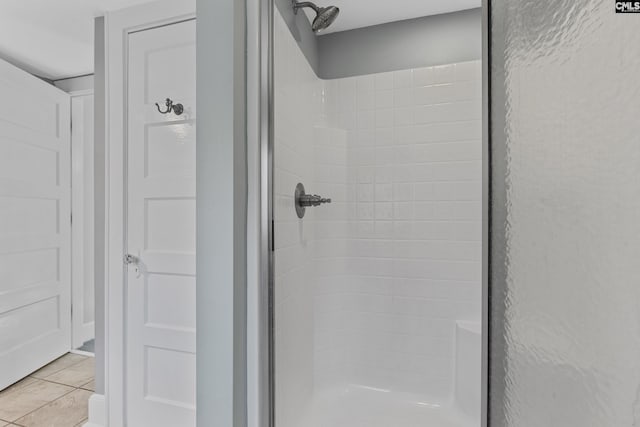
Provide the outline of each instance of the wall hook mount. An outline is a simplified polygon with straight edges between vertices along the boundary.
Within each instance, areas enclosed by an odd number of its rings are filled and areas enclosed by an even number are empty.
[[[173,102],[170,98],[167,98],[165,102],[166,110],[162,112],[160,105],[157,103],[155,104],[158,110],[161,114],[167,114],[173,111],[173,113],[179,116],[180,115],[184,112],[184,107],[183,105],[179,103],[175,104]]]

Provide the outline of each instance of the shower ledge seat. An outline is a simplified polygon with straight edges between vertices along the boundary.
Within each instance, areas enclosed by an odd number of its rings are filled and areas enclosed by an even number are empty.
[[[348,385],[340,388],[331,389],[316,393],[299,426],[304,427],[477,427],[478,424],[455,408],[453,404],[446,405],[432,404],[421,401],[414,396],[395,392],[354,385]]]
[[[300,423],[296,423],[295,427],[480,427],[481,341],[481,326],[479,322],[457,321],[456,326],[456,347],[454,396],[449,404],[436,404],[419,396],[358,385],[348,385],[317,390]]]

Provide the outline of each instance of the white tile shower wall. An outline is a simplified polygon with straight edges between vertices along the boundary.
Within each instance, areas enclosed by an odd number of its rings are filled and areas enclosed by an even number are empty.
[[[481,136],[480,63],[476,62],[327,81],[316,78],[279,14],[275,13],[275,116],[276,412],[279,426],[297,427],[314,390],[351,383],[419,395],[429,402],[445,401],[453,395],[455,320],[479,320],[481,308],[480,262],[481,240]],[[303,221],[294,216],[293,193],[296,183],[303,182],[309,192],[332,198],[333,204],[309,209]]]
[[[317,166],[316,177],[331,183],[324,192],[330,197],[332,188],[346,195],[346,201],[326,220],[318,218],[316,253],[317,280],[314,305],[315,367],[316,388],[348,382],[400,392],[418,394],[433,402],[451,399],[453,385],[455,320],[479,320],[481,315],[481,62],[472,62],[326,81],[324,99],[326,131],[317,131],[316,146],[333,142],[340,145]],[[346,136],[346,148],[342,148],[342,140],[334,128],[340,128]],[[345,176],[347,185],[343,188],[338,181]]]
[[[313,393],[313,318],[312,311],[314,282],[314,211],[309,209],[303,222],[298,219],[294,209],[293,194],[297,183],[302,182],[312,191],[314,175],[314,126],[321,121],[321,106],[322,82],[318,80],[297,46],[280,15],[276,13],[275,38],[275,113],[274,165],[275,275],[276,373],[276,411],[279,426],[296,427]]]

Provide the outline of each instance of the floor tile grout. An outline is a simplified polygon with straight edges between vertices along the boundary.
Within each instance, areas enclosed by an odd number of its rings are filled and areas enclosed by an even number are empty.
[[[20,419],[24,418],[33,413],[63,398],[76,391],[80,390],[85,391],[90,391],[79,388],[74,387],[73,390],[72,390],[57,398],[53,400],[46,403],[46,404],[39,408],[35,410],[30,412],[19,418]],[[23,426],[22,426],[18,424],[19,427],[25,427]],[[80,422],[83,424],[84,420]]]
[[[13,423],[19,426],[23,426],[19,424],[15,423],[17,423],[18,420],[23,418],[43,408],[53,402],[54,402],[63,397],[66,396],[76,390],[75,388],[53,400],[47,402],[43,405],[23,415],[14,421],[11,423]]]
[[[41,381],[44,381],[53,384],[65,386],[74,388],[75,389],[80,389],[83,387],[81,386],[76,386],[59,382],[49,380],[45,379],[41,379]],[[90,380],[85,383],[82,384],[84,385],[88,383],[92,381]]]
[[[76,392],[80,390],[84,392],[95,393],[95,391],[84,387],[94,381],[95,381],[95,374],[93,375],[80,385],[72,385],[50,380],[48,378],[63,371],[75,367],[90,358],[86,356],[81,356],[83,359],[50,373],[45,378],[40,378],[33,376],[33,373],[21,380],[22,381],[28,377],[34,381],[14,391],[19,392],[22,388],[27,387],[38,382],[53,384],[69,388],[69,390],[52,400],[47,401],[43,404],[22,415],[15,420],[11,421],[0,419],[1,422],[8,423],[6,427],[24,427],[23,425],[18,423],[18,421],[33,414],[54,403],[69,396],[69,394]],[[85,419],[80,421],[80,424],[73,424],[76,425],[81,425],[88,421]],[[49,363],[51,364],[60,359],[59,358]],[[43,369],[50,365],[46,365],[38,370]]]
[[[54,375],[66,369],[70,368],[79,364],[83,362],[90,357],[86,356],[83,356],[79,355],[78,356],[85,358],[68,366],[62,368],[56,371],[52,372],[45,377],[43,378],[35,377],[34,374],[35,374],[40,370],[48,366],[50,365],[47,365],[30,374],[29,377],[36,379],[45,380],[49,377]],[[59,358],[49,363],[51,364],[60,359],[61,358]],[[69,354],[73,354],[71,353],[66,353]]]

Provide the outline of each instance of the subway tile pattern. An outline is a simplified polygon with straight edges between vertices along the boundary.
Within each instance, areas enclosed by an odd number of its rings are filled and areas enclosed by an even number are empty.
[[[345,182],[347,199],[337,218],[316,218],[318,230],[343,230],[341,235],[317,233],[315,255],[317,280],[314,304],[315,384],[329,386],[338,382],[350,382],[393,391],[415,393],[438,403],[450,399],[453,383],[455,320],[479,320],[481,313],[481,76],[480,61],[447,65],[326,81],[324,91],[324,128],[316,129],[316,152],[335,144],[337,132],[346,133],[346,150],[327,152],[321,170],[339,166],[347,174],[316,174],[318,188],[325,193]]]
[[[315,76],[280,17],[276,14],[275,132],[276,398],[279,423],[293,427],[314,391],[351,383],[415,395],[434,403],[450,400],[453,392],[455,321],[481,319],[481,69],[479,61],[324,81]],[[294,216],[293,191],[297,182],[303,182],[308,191],[332,198],[333,204],[309,209],[303,221]]]
[[[314,127],[322,117],[322,85],[302,55],[279,14],[276,12],[275,43],[275,107],[274,124],[275,128],[274,151],[275,290],[276,392],[276,410],[278,425],[296,427],[313,392],[313,292],[315,287],[314,264],[315,229],[314,224],[314,209],[308,209],[304,221],[298,220],[294,207],[294,190],[298,182],[303,183],[310,192],[314,192]]]

